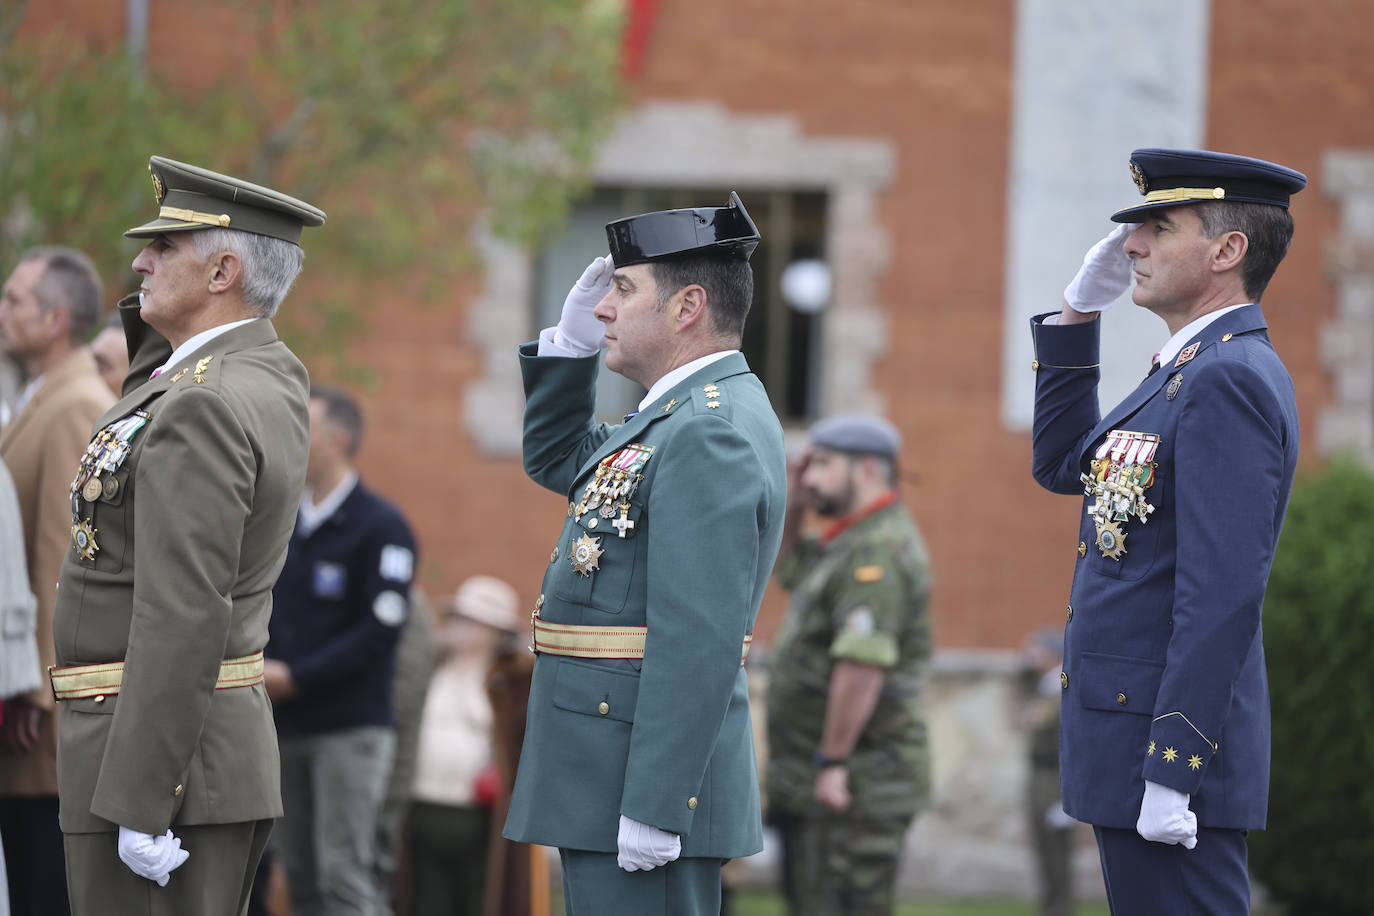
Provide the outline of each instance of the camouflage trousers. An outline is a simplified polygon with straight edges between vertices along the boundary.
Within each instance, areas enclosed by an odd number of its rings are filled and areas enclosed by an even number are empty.
[[[801,812],[773,812],[770,821],[783,837],[784,890],[791,916],[891,916],[895,911],[895,886],[903,839],[914,815],[852,810],[840,816],[818,807]]]

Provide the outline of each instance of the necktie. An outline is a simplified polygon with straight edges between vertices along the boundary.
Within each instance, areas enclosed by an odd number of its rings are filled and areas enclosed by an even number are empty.
[[[625,415],[623,421],[627,423],[634,417],[638,414],[639,410],[635,408]]]
[[[163,371],[161,367],[157,367],[150,375],[150,379],[154,379],[158,377]]]
[[[1152,358],[1151,368],[1147,374],[1146,379],[1150,377],[1160,368],[1160,364],[1158,360],[1160,354],[1156,353]]]

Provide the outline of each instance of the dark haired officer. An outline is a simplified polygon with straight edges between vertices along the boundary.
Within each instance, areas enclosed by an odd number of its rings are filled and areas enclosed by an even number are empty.
[[[254,872],[281,804],[276,736],[262,672],[273,583],[282,567],[304,479],[308,442],[307,373],[277,336],[270,320],[302,267],[301,228],[321,225],[326,215],[305,202],[241,180],[156,156],[149,161],[159,216],[125,234],[148,241],[132,265],[141,278],[140,293],[119,303],[132,363],[122,398],[96,424],[94,437],[71,469],[71,539],[60,577],[54,624],[57,667],[50,675],[58,707],[58,783],[72,913],[226,916],[245,913]]]
[[[595,259],[568,295],[559,324],[519,350],[526,393],[524,465],[531,478],[567,499],[567,518],[553,547],[534,614],[535,664],[524,744],[504,834],[512,840],[559,847],[568,916],[719,914],[721,863],[762,849],[760,803],[744,665],[759,605],[780,543],[787,488],[782,433],[767,394],[738,349],[753,292],[749,258],[760,236],[736,194],[726,207],[653,212],[607,224],[611,257]],[[593,421],[597,354],[605,338],[607,366],[649,389],[635,414],[617,426]]]
[[[1270,724],[1261,628],[1261,605],[1297,462],[1299,435],[1294,386],[1269,338],[1259,302],[1293,235],[1288,199],[1306,184],[1304,175],[1271,162],[1206,151],[1140,148],[1131,155],[1130,170],[1143,200],[1111,216],[1125,225],[1093,248],[1067,291],[1061,312],[1032,318],[1037,378],[1033,449],[1035,479],[1052,491],[1083,497],[1062,675],[1061,774],[1065,811],[1094,825],[1113,914],[1249,913],[1246,831],[1264,828],[1267,808]],[[1170,329],[1149,376],[1103,418],[1097,402],[1099,314],[1135,277],[1134,301],[1162,318]]]

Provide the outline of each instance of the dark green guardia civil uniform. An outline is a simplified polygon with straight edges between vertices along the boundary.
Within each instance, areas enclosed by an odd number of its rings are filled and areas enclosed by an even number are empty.
[[[777,564],[777,581],[793,595],[770,665],[767,787],[770,818],[787,823],[793,914],[891,913],[895,871],[905,830],[928,797],[929,763],[921,694],[931,647],[929,611],[930,567],[926,546],[908,512],[893,497],[831,538],[809,537]],[[869,721],[848,758],[852,807],[843,814],[832,814],[815,799],[816,770],[812,762],[821,742],[832,670],[839,659],[886,668],[885,681]]]

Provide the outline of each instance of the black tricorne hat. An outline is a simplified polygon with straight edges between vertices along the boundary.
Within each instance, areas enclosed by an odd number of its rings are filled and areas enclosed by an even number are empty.
[[[1117,211],[1111,218],[1115,222],[1130,223],[1139,222],[1152,211],[1180,205],[1212,201],[1261,203],[1288,208],[1291,195],[1306,187],[1307,176],[1290,168],[1260,159],[1204,150],[1145,148],[1133,151],[1129,164],[1132,177],[1145,201]]]
[[[616,267],[695,253],[717,255],[748,260],[762,237],[736,192],[732,191],[727,205],[719,208],[691,208],[656,211],[609,222],[606,229],[610,254]]]

